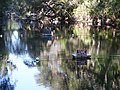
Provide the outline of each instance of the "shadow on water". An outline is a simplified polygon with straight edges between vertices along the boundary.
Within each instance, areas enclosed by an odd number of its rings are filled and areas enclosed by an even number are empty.
[[[0,51],[0,60],[2,60],[5,54],[5,46],[4,39],[2,38],[0,38],[0,48],[1,46]]]

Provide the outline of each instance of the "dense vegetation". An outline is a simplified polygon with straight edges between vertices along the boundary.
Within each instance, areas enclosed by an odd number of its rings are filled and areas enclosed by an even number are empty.
[[[115,22],[117,26],[119,23],[120,11],[119,6],[120,8],[119,0],[74,0],[53,0],[6,0],[3,2],[4,1],[0,1],[0,10],[1,14],[3,11],[4,13],[8,18],[8,15],[11,19],[13,16],[20,20],[21,20],[22,24],[24,24],[24,26],[27,26],[27,29],[31,29],[31,27],[35,29],[39,30],[45,25],[51,25],[66,24],[70,24],[74,21],[88,22],[90,20],[88,19],[93,19],[93,20],[97,18],[98,19],[102,19],[106,18],[106,22],[108,18],[109,20],[110,18],[110,22]],[[34,23],[34,25],[32,24],[30,28],[29,24]],[[9,5],[9,7],[6,6]]]
[[[114,59],[113,57],[108,57],[113,54],[111,53],[120,54],[119,45],[120,40],[114,36],[112,31],[117,30],[113,28],[111,29],[106,29],[92,28],[90,31],[87,27],[81,28],[83,27],[79,27],[79,24],[77,24],[70,28],[72,29],[74,34],[79,37],[74,37],[74,36],[67,39],[63,36],[63,34],[59,36],[58,40],[53,40],[51,45],[46,46],[48,45],[47,40],[44,44],[43,41],[32,37],[31,38],[29,33],[25,33],[20,36],[21,39],[28,47],[29,54],[35,58],[38,57],[43,57],[43,56],[48,60],[44,61],[44,60],[40,62],[42,75],[38,75],[38,82],[42,82],[44,86],[51,84],[55,90],[58,90],[58,88],[59,87],[72,90],[74,89],[78,90],[82,88],[83,90],[87,88],[88,89],[99,89],[99,88],[108,90],[112,88],[117,89],[120,83],[119,80],[120,69],[119,62],[119,57]],[[120,1],[118,0],[4,0],[0,0],[1,25],[8,24],[7,30],[12,30],[15,24],[17,26],[16,22],[14,21],[22,23],[20,28],[24,28],[24,30],[32,31],[36,31],[40,32],[40,30],[46,26],[54,28],[58,30],[67,30],[65,31],[71,30],[60,26],[62,25],[60,24],[71,24],[75,23],[73,21],[86,23],[89,18],[98,17],[96,18],[101,18],[104,16],[113,20],[114,19],[115,20],[117,24],[119,24],[120,12]],[[65,57],[67,57],[65,55],[71,56],[71,52],[73,52],[78,48],[84,48],[84,47],[88,50],[94,55],[101,55],[101,57],[93,57],[96,59],[89,61],[89,66],[84,66],[76,65],[76,63],[69,60],[67,61]],[[13,50],[18,54],[24,52],[25,45],[21,43],[21,47]],[[50,60],[47,58],[48,56],[44,54],[46,52],[51,52],[57,58],[52,58],[56,60]],[[53,69],[52,67],[57,66],[54,64],[59,64],[63,70],[61,73],[58,69],[60,67],[57,67]],[[11,33],[9,36],[5,38],[9,44],[10,41],[11,43]],[[2,39],[0,43],[2,43],[4,47],[4,40]],[[54,53],[53,50],[50,51],[50,49],[53,45]],[[58,87],[55,87],[56,85],[56,81],[58,81],[58,86]],[[63,48],[55,48],[57,45],[61,47]],[[114,34],[119,35],[119,31]],[[51,67],[48,67],[49,64],[51,64]],[[3,47],[3,50],[1,50],[3,53],[4,49]],[[13,24],[14,22],[13,27],[12,26],[12,22]],[[22,37],[22,35],[24,36],[26,37]],[[60,59],[58,58],[62,58],[62,60]],[[2,29],[1,27],[0,32]],[[23,49],[20,48],[22,47]]]

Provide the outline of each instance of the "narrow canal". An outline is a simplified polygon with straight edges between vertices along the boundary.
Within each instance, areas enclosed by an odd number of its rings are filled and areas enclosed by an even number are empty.
[[[5,42],[5,46],[8,51],[7,67],[8,71],[8,75],[10,79],[11,82],[12,80],[12,84],[15,85],[15,87],[14,85],[15,90],[48,90],[49,88],[42,85],[38,85],[35,79],[36,79],[35,76],[39,75],[41,73],[38,69],[36,65],[35,59],[32,58],[29,53],[28,49],[27,44],[24,44],[26,43],[22,41],[19,35],[19,32],[16,30],[12,31],[10,31],[5,33],[6,40]]]
[[[13,26],[13,30],[8,31],[10,30],[4,32],[4,37],[0,47],[1,49],[0,53],[3,57],[1,61],[0,60],[1,73],[0,90],[87,90],[85,89],[92,90],[101,90],[105,89],[106,90],[110,90],[110,88],[117,90],[119,89],[120,81],[120,76],[119,78],[120,70],[120,49],[119,51],[120,45],[119,32],[114,35],[111,29],[106,31],[102,30],[100,31],[102,32],[94,32],[98,30],[87,28],[81,28],[81,30],[76,25],[77,30],[79,30],[81,35],[75,36],[67,34],[60,34],[55,36],[54,39],[50,38],[46,38],[38,37],[28,32],[27,33],[18,28],[17,24],[13,24],[16,26]],[[78,61],[72,60],[72,55],[74,52],[75,54],[77,49],[81,49],[85,48],[90,55],[91,53],[91,59],[90,59],[83,61]],[[101,35],[104,31],[106,34]],[[90,32],[94,33],[95,34],[90,34]],[[3,43],[4,41],[4,45],[2,45]],[[106,33],[109,32],[110,34]],[[69,31],[68,28],[67,31]]]

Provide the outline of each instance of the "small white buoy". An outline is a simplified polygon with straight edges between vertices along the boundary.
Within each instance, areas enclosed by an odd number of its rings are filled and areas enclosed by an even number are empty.
[[[2,37],[2,35],[0,35],[1,39]]]
[[[36,57],[36,60],[39,60],[39,57]]]

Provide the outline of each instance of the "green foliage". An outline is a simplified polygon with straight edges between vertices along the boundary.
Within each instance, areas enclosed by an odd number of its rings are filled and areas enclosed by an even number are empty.
[[[115,13],[119,11],[120,11],[120,7],[119,9],[120,5],[120,1],[118,0],[101,0],[98,2],[97,3],[96,7],[93,7],[93,10],[95,13],[102,14],[100,15],[105,14],[110,15]],[[91,11],[91,13],[92,13],[92,12]]]

